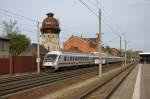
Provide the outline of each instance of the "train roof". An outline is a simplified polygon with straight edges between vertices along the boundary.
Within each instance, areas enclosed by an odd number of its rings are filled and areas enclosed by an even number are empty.
[[[47,54],[51,54],[64,55],[68,55],[81,56],[87,56],[98,57],[100,56],[95,54],[81,53],[76,53],[68,52],[54,51],[50,51],[52,52],[48,52]],[[123,57],[113,56],[107,56],[110,58],[121,58]],[[102,57],[106,57],[106,55],[102,54],[101,53]]]
[[[66,52],[57,51],[53,51],[51,52],[46,53],[49,54],[54,54],[63,55],[61,54],[70,55],[86,55],[84,56],[89,55],[91,55],[95,56],[92,54],[82,53],[78,53]]]

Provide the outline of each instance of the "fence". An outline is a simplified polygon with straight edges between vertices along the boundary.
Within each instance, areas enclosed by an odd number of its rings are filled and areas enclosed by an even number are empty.
[[[0,75],[7,74],[12,74],[10,73],[14,74],[17,73],[30,72],[35,71],[37,70],[36,61],[36,57],[32,56],[12,56],[11,58],[5,59],[0,59]]]

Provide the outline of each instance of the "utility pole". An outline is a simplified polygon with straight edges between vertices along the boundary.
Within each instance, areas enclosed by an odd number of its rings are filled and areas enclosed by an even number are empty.
[[[38,28],[37,33],[38,31],[38,40],[37,44],[38,42],[37,47],[37,60],[36,58],[37,66],[37,73],[40,73],[40,25],[38,20],[37,30]]]
[[[9,59],[10,71],[9,70],[11,76],[13,73],[13,69],[12,58],[12,54],[10,52],[9,57],[10,61]]]
[[[101,45],[102,41],[101,43],[102,39],[101,41],[101,9],[99,9],[99,77],[103,76],[102,75],[102,70],[101,57],[101,50],[102,52],[101,48],[102,46]]]
[[[127,52],[126,45],[127,47],[126,43],[127,45],[127,40],[125,40],[125,67],[126,65],[126,61],[127,57],[126,53],[127,55],[126,50]]]
[[[121,44],[122,40],[121,42],[121,35],[120,38],[120,56],[122,56]]]

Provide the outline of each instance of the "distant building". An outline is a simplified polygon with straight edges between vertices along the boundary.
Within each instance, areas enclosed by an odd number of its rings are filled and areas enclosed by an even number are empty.
[[[79,49],[77,48],[79,47],[71,47],[68,49],[61,49],[62,52],[67,52],[80,53],[85,53],[83,52]]]
[[[41,38],[41,45],[47,49],[49,51],[56,51],[60,50],[59,39],[59,35],[60,31],[58,19],[57,21],[53,16],[55,15],[52,13],[48,13],[47,16],[48,17],[44,19],[42,24],[41,33],[42,31]]]
[[[115,48],[111,48],[112,54],[114,56],[118,56],[119,52],[119,50]]]
[[[3,58],[9,58],[9,39],[0,37],[0,59]]]
[[[78,52],[89,53],[94,52],[98,52],[99,37],[98,34],[96,38],[84,38],[81,36],[82,37],[76,36],[71,36],[68,40],[63,43],[64,49],[64,50],[68,50],[72,49],[76,50],[75,49],[80,51]]]
[[[150,64],[150,52],[142,52],[140,53],[139,54],[140,58],[140,62],[143,64]]]
[[[30,45],[19,55],[22,56],[37,56],[37,45],[38,44],[34,43]],[[49,51],[47,50],[42,46],[40,46],[40,56],[42,57]]]

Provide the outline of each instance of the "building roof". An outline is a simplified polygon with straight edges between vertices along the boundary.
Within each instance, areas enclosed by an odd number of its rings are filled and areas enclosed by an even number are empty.
[[[93,43],[96,43],[96,38],[84,38],[84,39],[89,41]]]
[[[52,32],[59,33],[60,29],[59,27],[59,23],[58,20],[53,17],[54,15],[54,14],[50,12],[50,13],[47,14],[47,18],[44,19],[42,23],[42,30],[41,28],[42,32],[43,33],[48,32]]]
[[[66,50],[65,49],[61,49],[62,52],[70,52],[79,53],[83,53],[81,50],[76,47],[73,47],[72,45],[72,47]]]
[[[91,43],[96,44],[96,38],[83,38],[78,36],[74,36],[72,35],[69,39],[75,38],[74,37],[82,40],[86,42],[90,42]],[[67,39],[67,41],[68,41],[68,40]],[[66,41],[65,40],[65,42],[66,42]]]
[[[139,55],[150,55],[150,52],[142,52],[144,53],[139,53]]]
[[[10,41],[9,40],[8,38],[0,37],[0,40],[6,41]]]

